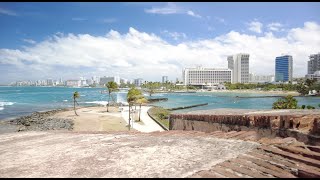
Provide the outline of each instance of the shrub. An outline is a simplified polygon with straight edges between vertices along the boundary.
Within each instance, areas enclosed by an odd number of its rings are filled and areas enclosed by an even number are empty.
[[[309,106],[308,104],[307,109],[314,109],[316,108],[310,105]]]
[[[277,101],[273,103],[273,107],[271,108],[276,109],[297,109],[298,107],[297,103],[299,102],[291,95],[289,95],[285,97],[281,97],[283,98],[277,100]]]
[[[301,107],[302,109],[306,109],[304,108],[307,106],[303,105]]]

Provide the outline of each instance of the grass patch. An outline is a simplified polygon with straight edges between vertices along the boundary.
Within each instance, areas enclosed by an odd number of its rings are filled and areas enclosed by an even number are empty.
[[[156,120],[169,129],[169,118],[168,120],[170,113],[171,112],[161,107],[153,107],[148,110],[150,116]]]

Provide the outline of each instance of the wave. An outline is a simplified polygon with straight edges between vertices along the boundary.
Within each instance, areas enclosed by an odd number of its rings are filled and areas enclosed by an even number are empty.
[[[15,102],[0,102],[0,107],[7,106],[15,104]]]
[[[62,101],[67,102],[69,100],[64,100]]]
[[[109,103],[106,101],[94,101],[90,102],[86,102],[84,103],[91,104],[100,104],[105,106]]]
[[[0,102],[0,111],[3,110],[4,110],[4,106],[7,106],[15,104],[15,102]]]

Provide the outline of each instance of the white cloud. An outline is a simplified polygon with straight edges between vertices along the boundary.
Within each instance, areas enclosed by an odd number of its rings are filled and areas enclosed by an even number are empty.
[[[283,25],[280,23],[271,23],[267,25],[268,29],[271,31],[284,31],[283,27],[282,29]]]
[[[202,17],[198,14],[197,14],[190,10],[185,10],[185,9],[178,6],[174,3],[167,3],[167,5],[162,7],[153,7],[150,9],[145,9],[146,14],[147,13],[158,14],[168,15],[166,14],[187,14],[187,15],[199,18],[201,18]]]
[[[150,9],[145,9],[146,14],[147,13],[160,14],[175,14],[182,13],[183,11],[182,9],[178,7],[175,3],[167,3],[167,5],[163,7],[153,7]]]
[[[166,30],[162,31],[161,32],[161,33],[174,39],[175,40],[184,39],[188,38],[187,37],[185,33],[174,32],[170,32]]]
[[[262,33],[262,29],[263,25],[261,22],[254,20],[256,21],[253,21],[249,23],[248,24],[249,28],[247,28],[251,31],[258,33]]]
[[[35,44],[37,42],[31,39],[23,39],[23,41],[31,44]]]
[[[5,9],[0,7],[0,14],[3,14],[11,16],[17,16],[19,15],[15,12],[11,10]]]
[[[201,64],[207,67],[218,67],[227,68],[227,63],[226,56],[241,52],[250,54],[250,70],[259,74],[274,74],[274,58],[285,52],[293,55],[293,72],[294,76],[304,76],[307,71],[307,67],[308,55],[319,52],[320,42],[320,25],[314,22],[306,22],[303,27],[294,28],[289,30],[287,34],[282,37],[275,37],[272,33],[268,33],[258,36],[232,31],[226,34],[210,39],[194,41],[183,41],[176,45],[171,44],[165,41],[156,35],[139,31],[133,28],[129,28],[129,32],[122,34],[114,30],[110,30],[105,36],[94,36],[87,34],[54,34],[50,39],[39,42],[22,49],[0,49],[0,68],[3,65],[16,67],[19,72],[23,72],[25,79],[31,71],[34,77],[36,73],[40,78],[47,74],[56,75],[65,79],[70,78],[79,77],[82,73],[102,75],[113,75],[118,74],[125,78],[131,79],[141,77],[147,80],[160,80],[161,74],[165,74],[173,79],[177,77],[181,78],[182,68],[194,66],[196,64]],[[5,74],[1,74],[1,77],[7,78]]]
[[[196,14],[192,11],[188,10],[190,11],[187,11],[187,14],[194,17],[201,18],[201,16],[197,14]]]

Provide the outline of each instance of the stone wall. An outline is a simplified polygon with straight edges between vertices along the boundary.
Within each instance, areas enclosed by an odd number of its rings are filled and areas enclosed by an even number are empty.
[[[221,115],[213,114],[215,115],[205,114],[189,114],[171,114],[170,117],[169,130],[192,130],[205,132],[222,131],[247,131],[252,130],[257,131],[260,136],[270,136],[293,137],[300,141],[310,144],[315,144],[320,143],[320,119],[318,115],[311,114],[311,115],[306,114],[292,115],[273,115],[275,114],[268,115],[264,114],[246,115]]]

